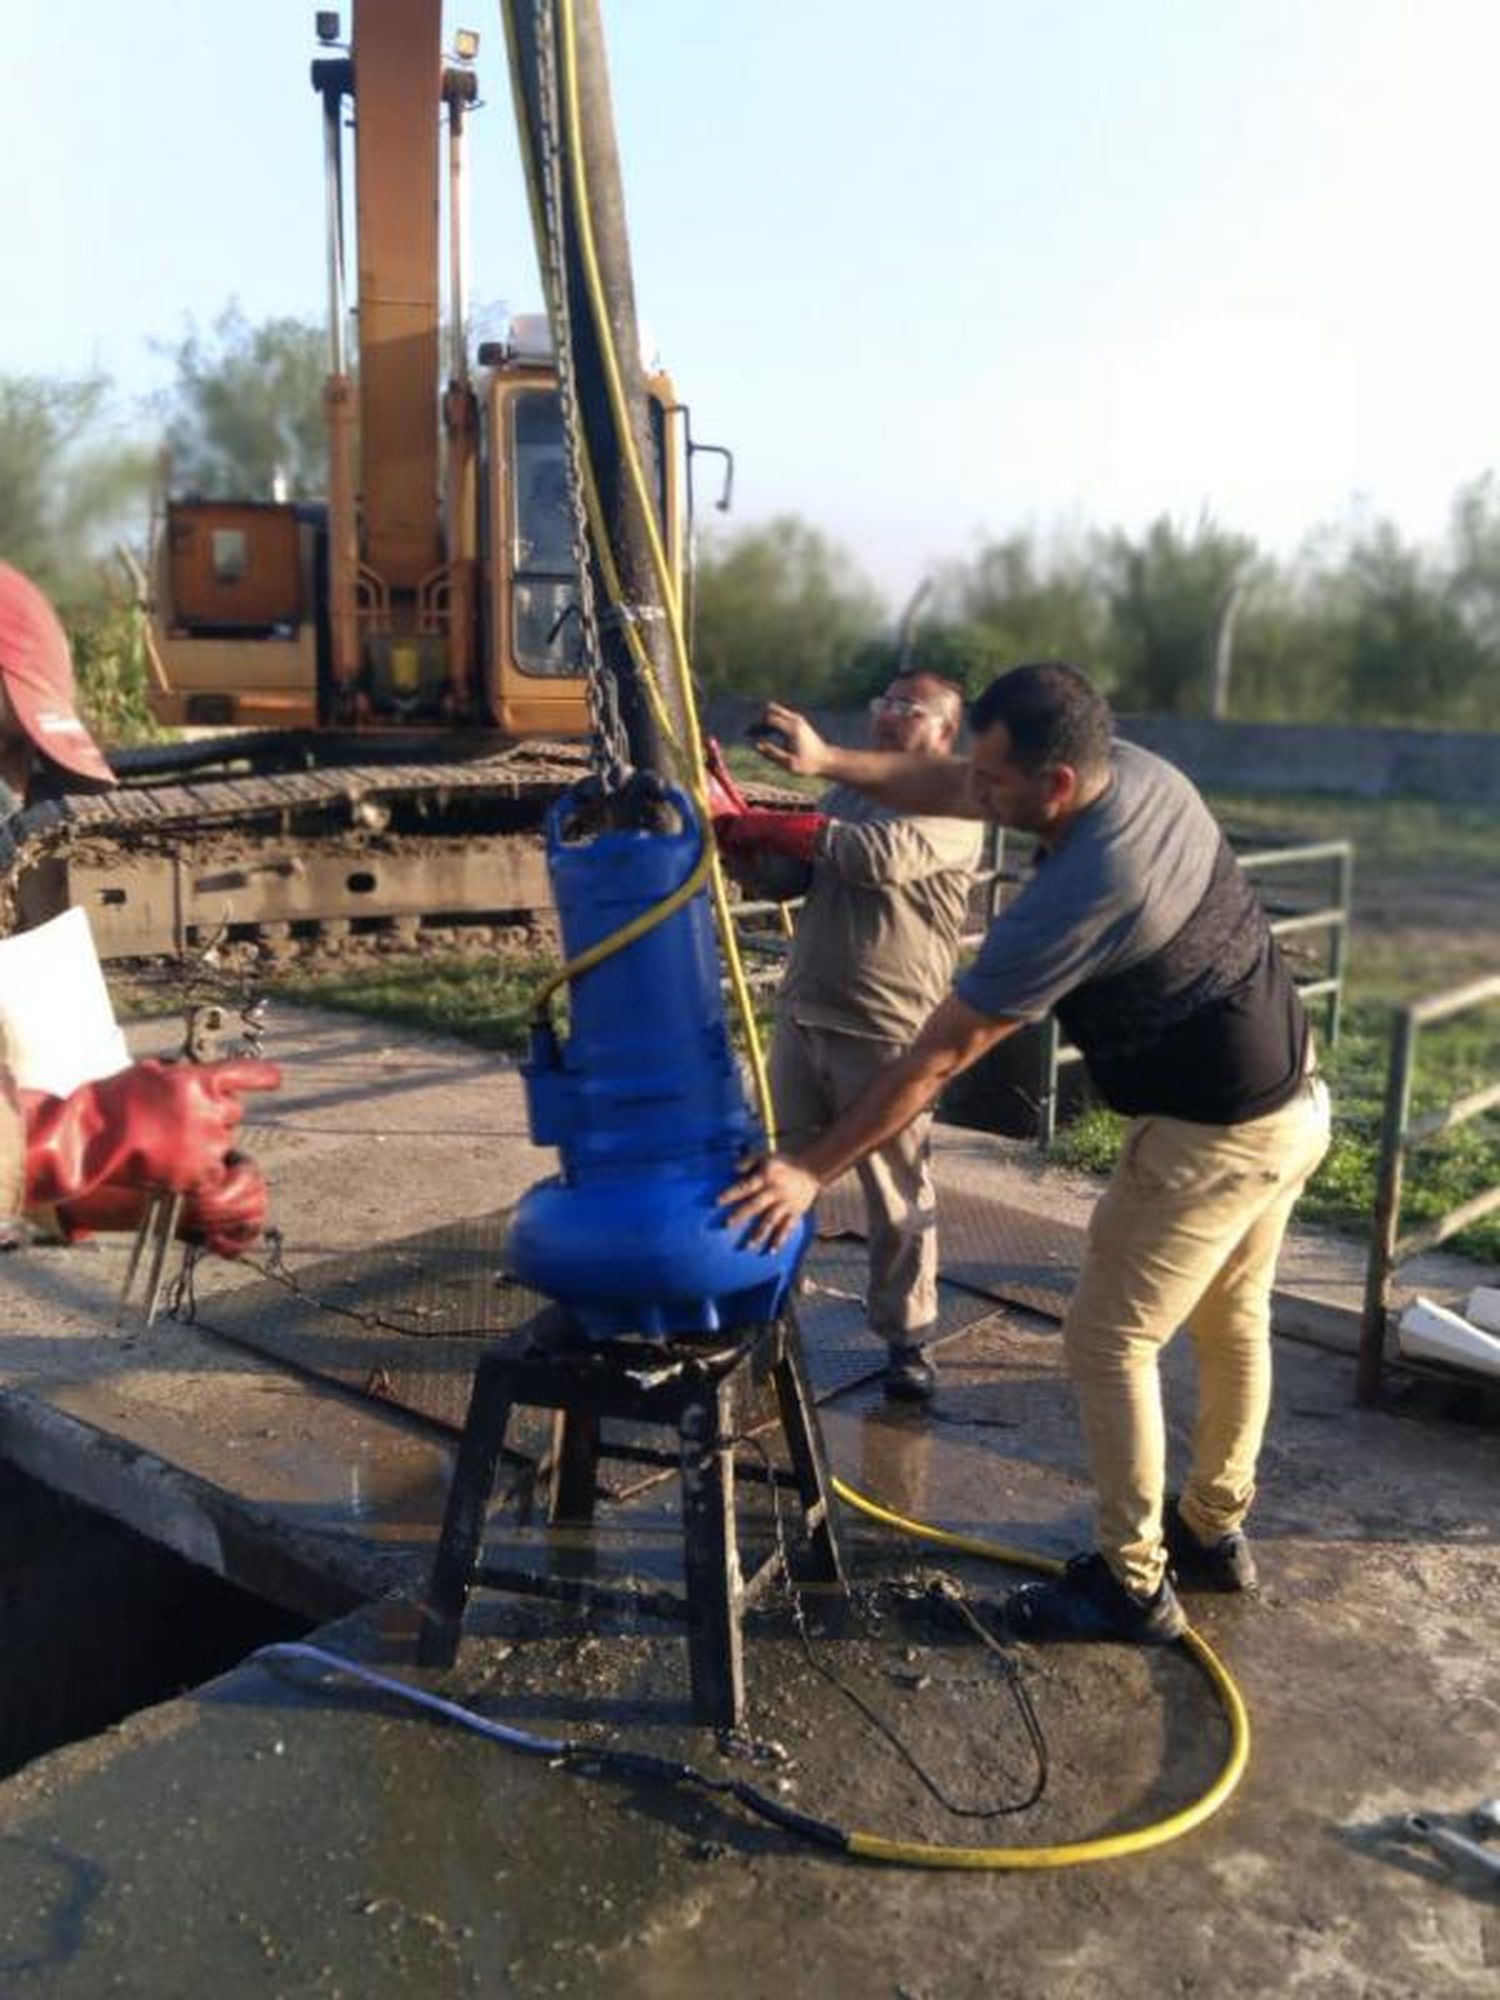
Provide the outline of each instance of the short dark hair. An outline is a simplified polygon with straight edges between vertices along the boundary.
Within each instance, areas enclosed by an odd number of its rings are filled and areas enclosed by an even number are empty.
[[[1093,774],[1108,764],[1113,736],[1113,715],[1107,700],[1082,670],[1063,660],[1047,660],[1020,664],[993,680],[970,706],[970,725],[975,736],[1001,722],[1010,734],[1012,759],[1029,775],[1062,764]]]

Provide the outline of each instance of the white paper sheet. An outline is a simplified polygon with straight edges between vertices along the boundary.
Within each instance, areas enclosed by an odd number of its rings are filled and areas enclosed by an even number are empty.
[[[75,907],[43,925],[0,941],[0,1047],[18,1086],[65,1096],[84,1082],[115,1073],[132,1061],[106,986],[86,913]]]

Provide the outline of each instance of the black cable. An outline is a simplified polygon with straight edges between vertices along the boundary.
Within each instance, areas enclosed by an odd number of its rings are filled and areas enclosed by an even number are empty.
[[[925,1767],[895,1729],[860,1692],[817,1656],[807,1627],[801,1596],[794,1585],[788,1556],[779,1484],[769,1454],[760,1439],[747,1435],[734,1441],[749,1445],[762,1458],[771,1495],[778,1562],[802,1652],[810,1668],[840,1693],[896,1752],[935,1801],[954,1817],[987,1820],[1026,1812],[1043,1798],[1049,1777],[1049,1755],[1045,1734],[1018,1664],[975,1617],[957,1584],[947,1579],[941,1588],[931,1587],[927,1594],[955,1610],[1000,1666],[1015,1701],[1036,1760],[1037,1772],[1031,1789],[1022,1800],[982,1806],[965,1805],[955,1801]]]
[[[320,1297],[305,1287],[285,1261],[284,1239],[280,1230],[273,1225],[263,1231],[268,1256],[263,1260],[243,1252],[236,1260],[259,1276],[276,1284],[291,1296],[319,1311],[352,1320],[370,1330],[390,1332],[418,1340],[430,1340],[435,1337],[433,1329],[399,1321],[374,1311],[367,1311]]]

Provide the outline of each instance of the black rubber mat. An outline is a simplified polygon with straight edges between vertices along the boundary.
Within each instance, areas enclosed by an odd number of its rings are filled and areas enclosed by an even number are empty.
[[[476,1356],[482,1345],[532,1317],[546,1302],[505,1273],[505,1210],[345,1256],[324,1259],[199,1303],[195,1320],[206,1329],[347,1388],[394,1404],[457,1431],[463,1428]],[[861,1292],[866,1260],[862,1241],[844,1235],[816,1242],[807,1259],[797,1312],[814,1393],[821,1400],[874,1375],[883,1364],[883,1349],[866,1327]],[[941,1284],[937,1345],[990,1314],[990,1301],[973,1289]]]
[[[938,1203],[939,1256],[944,1283],[1006,1303],[1020,1306],[1060,1320],[1082,1261],[1086,1232],[1084,1228],[977,1194],[943,1190]],[[858,1234],[863,1218],[858,1186],[850,1176],[834,1185],[820,1205],[820,1229],[826,1234]]]

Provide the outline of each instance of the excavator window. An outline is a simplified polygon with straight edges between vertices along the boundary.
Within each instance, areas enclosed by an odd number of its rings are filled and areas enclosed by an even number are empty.
[[[511,401],[512,461],[515,471],[515,540],[513,554],[513,641],[516,664],[525,673],[550,677],[573,677],[584,672],[582,625],[579,610],[565,442],[558,396],[548,388],[520,393]]]
[[[248,552],[245,532],[239,529],[214,529],[211,535],[211,566],[215,583],[237,584],[245,579],[248,568]]]

